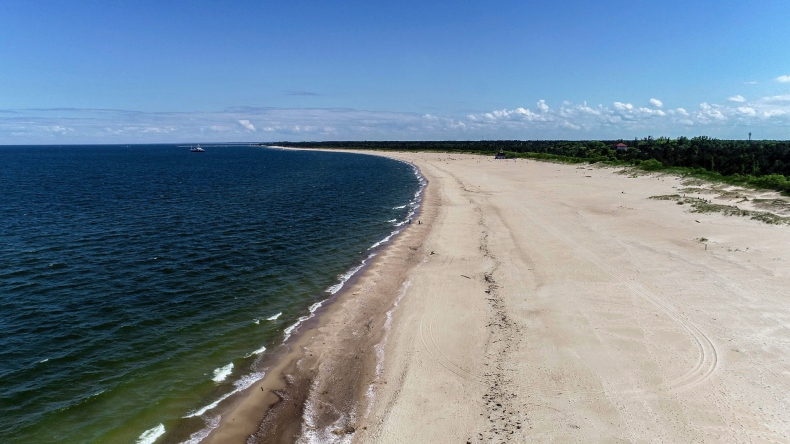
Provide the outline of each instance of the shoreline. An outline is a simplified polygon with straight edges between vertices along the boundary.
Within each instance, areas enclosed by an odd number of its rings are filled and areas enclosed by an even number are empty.
[[[272,386],[272,407],[251,442],[325,442],[374,443],[421,442],[609,442],[626,441],[703,442],[742,441],[785,442],[790,440],[790,419],[783,394],[790,390],[785,367],[790,360],[790,313],[783,293],[790,285],[790,231],[787,226],[713,210],[737,204],[781,213],[785,208],[772,193],[727,188],[664,174],[633,175],[617,168],[517,160],[498,161],[480,156],[443,153],[361,153],[410,160],[430,182],[422,207],[426,224],[409,227],[374,262],[358,281],[294,347],[291,361],[282,361],[279,386]],[[237,417],[251,428],[267,406],[249,394],[246,415]],[[218,433],[211,442],[243,442],[247,436]],[[713,208],[700,212],[702,200]]]
[[[357,268],[352,267],[349,278],[339,284],[341,288],[322,301],[320,306],[305,319],[298,321],[295,333],[286,332],[286,339],[268,355],[264,377],[250,386],[228,397],[229,406],[224,408],[220,419],[201,431],[208,432],[181,442],[198,443],[251,442],[290,442],[303,432],[301,426],[305,416],[302,408],[310,402],[309,395],[317,390],[312,385],[324,361],[342,361],[342,350],[361,348],[354,338],[339,338],[340,332],[347,324],[356,325],[364,316],[368,332],[364,339],[370,348],[379,342],[375,326],[382,315],[381,311],[390,300],[389,294],[378,294],[371,297],[370,293],[382,293],[379,281],[383,275],[402,274],[406,271],[396,263],[403,259],[396,251],[403,250],[405,242],[419,241],[418,227],[427,230],[429,225],[425,216],[426,196],[431,190],[428,180],[416,165],[407,161],[386,156],[391,159],[409,164],[420,182],[420,187],[414,196],[413,209],[408,219],[422,218],[422,225],[397,224],[392,233],[370,247],[371,253]],[[364,387],[354,384],[340,384],[335,380],[332,385],[338,393],[332,396],[334,402],[353,410],[349,401],[358,398]],[[363,364],[351,363],[347,369],[362,377],[360,381],[370,379],[371,363],[364,360]],[[344,423],[339,427],[349,431],[353,417],[333,418],[332,423]],[[353,301],[355,295],[368,294],[366,301]],[[325,358],[319,362],[318,356],[323,353],[333,355],[329,360]],[[332,346],[331,341],[344,341],[343,346]],[[327,391],[323,390],[322,396],[327,397]]]

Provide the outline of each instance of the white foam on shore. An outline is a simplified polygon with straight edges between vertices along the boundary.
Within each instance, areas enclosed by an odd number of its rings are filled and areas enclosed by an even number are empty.
[[[223,395],[215,401],[195,411],[188,414],[183,418],[189,418],[203,415],[206,412],[213,409],[219,405],[223,401],[236,392],[234,391]]]
[[[230,392],[222,396],[215,401],[195,411],[191,412],[182,418],[188,418],[200,416],[216,407],[223,401],[233,395],[249,387],[254,383],[264,377],[265,373],[263,372],[256,372],[244,376],[233,383],[235,388]]]
[[[213,372],[214,375],[212,379],[215,382],[222,382],[231,374],[234,367],[233,363],[228,364],[228,365],[215,369]]]
[[[256,325],[260,323],[260,319],[257,318],[253,320],[253,323],[256,324]]]
[[[339,436],[331,432],[353,422],[357,411],[351,412],[348,416],[341,414],[339,419],[331,426],[323,430],[319,430],[312,425],[315,409],[308,402],[305,407],[303,432],[299,442],[318,443],[331,442],[350,443],[353,435]],[[186,415],[182,418],[189,418],[201,416],[215,408],[223,401],[247,388],[264,377],[265,373],[257,372],[243,376],[233,383],[234,389],[211,403]],[[406,281],[392,307],[387,313],[384,325],[385,333],[381,342],[375,346],[376,358],[376,375],[374,384],[380,379],[383,368],[384,351],[392,318],[392,314],[408,289],[411,281]],[[420,205],[421,196],[427,182],[420,174],[416,166],[408,162],[400,160],[412,167],[419,182],[419,188],[410,204],[392,208],[396,209],[411,208],[403,222],[391,221],[396,227],[400,227],[413,217]],[[190,435],[190,438],[180,444],[198,444],[210,434],[220,423],[220,415],[205,419],[206,427]],[[342,289],[346,282],[364,267],[371,258],[378,254],[374,251],[358,265],[339,277],[339,282],[325,291],[333,295]],[[326,300],[313,303],[309,308],[309,314],[298,318],[295,323],[284,329],[284,343],[305,322],[315,316],[315,312]],[[214,381],[219,382],[226,379],[232,372],[233,364],[214,370]],[[404,229],[399,228],[371,246],[368,250],[374,249],[387,242]],[[368,414],[372,407],[373,387],[368,388]],[[265,319],[272,322],[283,314],[281,312]],[[262,347],[246,356],[263,353],[267,348]],[[253,322],[258,325],[261,318],[257,318]],[[227,369],[221,379],[217,378]],[[161,425],[163,434],[165,427]],[[154,439],[162,435],[157,435]]]
[[[384,353],[387,343],[394,312],[405,295],[412,281],[405,281],[402,285],[397,297],[396,298],[391,309],[386,312],[385,317],[385,321],[383,325],[384,334],[380,342],[374,346],[376,361],[375,376],[373,382],[368,388],[366,395],[368,401],[367,410],[365,416],[368,416],[373,406],[374,394],[374,386],[379,383],[383,373],[384,359],[385,355]]]
[[[135,444],[152,444],[160,437],[165,433],[165,426],[160,423],[159,425],[143,432],[137,440]]]
[[[356,412],[356,408],[347,414],[337,409],[330,403],[322,403],[321,409],[327,408],[331,409],[337,415],[338,419],[330,425],[322,429],[315,424],[316,410],[314,406],[317,401],[313,398],[317,392],[317,387],[318,380],[314,379],[311,385],[310,394],[305,403],[303,415],[303,421],[301,435],[297,442],[301,444],[314,444],[337,443],[350,444],[353,434],[339,434],[335,432],[338,430],[343,430],[347,425],[355,423]]]
[[[418,179],[419,185],[419,189],[415,192],[413,200],[410,203],[397,208],[411,207],[409,213],[404,221],[394,224],[397,226],[401,226],[413,217],[420,205],[420,196],[427,183],[420,173],[418,168],[414,165],[406,161],[398,160],[412,167],[413,172]],[[358,265],[352,268],[339,277],[339,282],[331,286],[325,291],[333,295],[340,291],[344,286],[348,280],[361,270],[367,263],[371,259],[377,255],[377,252],[372,252]],[[309,315],[299,317],[297,321],[293,324],[284,329],[284,337],[283,342],[287,341],[298,328],[306,321],[312,318],[316,309],[322,305],[324,301],[320,301],[310,306],[309,311]],[[393,231],[388,235],[367,249],[369,251],[376,248],[389,241],[404,229],[400,228]]]
[[[189,439],[180,444],[197,444],[207,437],[220,423],[220,416],[217,416],[206,420],[207,427],[204,428],[196,432],[191,434]]]
[[[368,403],[366,416],[368,416],[373,406],[374,393],[373,389],[375,384],[379,383],[383,372],[384,360],[384,351],[386,346],[394,312],[405,295],[411,283],[410,281],[404,281],[391,309],[386,314],[386,318],[383,326],[384,334],[381,341],[374,346],[376,357],[376,365],[374,382],[367,390]],[[324,432],[336,429],[343,419],[342,415],[331,427],[321,431],[309,426],[312,407],[308,405],[305,411],[305,428],[303,428],[303,437],[302,441],[312,443],[323,443],[328,439],[334,442],[346,442],[345,438],[338,441],[336,435],[329,438]],[[421,175],[416,165],[403,161],[412,167],[413,171],[419,182],[419,188],[414,194],[413,200],[409,204],[393,208],[394,209],[402,209],[408,206],[410,209],[404,220],[393,225],[399,227],[409,222],[421,206],[421,197],[428,181]],[[401,228],[391,232],[388,236],[372,245],[368,250],[374,249],[387,242],[404,229]],[[352,275],[362,267],[353,270]],[[356,416],[352,412],[351,417]]]
[[[245,357],[248,358],[254,355],[258,355],[263,353],[266,351],[266,347],[264,346],[263,346],[258,349],[252,352],[247,354]]]
[[[314,315],[312,314],[308,316],[301,316],[295,323],[288,327],[284,330],[284,337],[283,342],[286,342],[290,337],[293,332],[304,322],[309,319]]]
[[[309,312],[309,315],[299,317],[295,323],[288,327],[284,331],[284,337],[283,342],[286,342],[290,337],[294,331],[306,321],[314,317],[317,309],[321,307],[326,300],[322,300],[317,302],[313,304],[308,308]]]
[[[414,194],[412,201],[408,204],[392,208],[395,209],[402,209],[407,207],[411,208],[402,221],[396,221],[392,223],[396,227],[401,227],[409,223],[409,222],[415,215],[420,206],[422,192],[427,184],[427,181],[421,175],[418,168],[414,165],[405,161],[401,161],[411,166],[416,177],[417,177],[419,184],[419,188]],[[390,240],[392,236],[397,234],[402,230],[397,230],[384,239],[371,246],[368,250],[375,248]]]
[[[334,295],[343,287],[345,283],[367,264],[367,263],[371,258],[375,257],[377,253],[370,253],[368,257],[361,262],[358,266],[352,268],[344,274],[339,277],[339,283],[329,287],[326,292]]]
[[[401,230],[396,230],[394,231],[393,231],[387,236],[381,240],[375,243],[370,247],[367,249],[369,250],[373,249],[390,240],[394,235],[398,234]]]

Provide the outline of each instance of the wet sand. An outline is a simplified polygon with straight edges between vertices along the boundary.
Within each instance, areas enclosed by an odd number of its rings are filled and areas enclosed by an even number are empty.
[[[237,409],[226,416],[207,442],[242,442],[255,431],[261,442],[340,442],[790,442],[790,272],[790,227],[716,213],[692,213],[689,205],[649,197],[688,193],[733,206],[733,194],[700,191],[672,176],[622,174],[616,169],[571,166],[520,160],[495,161],[486,157],[429,153],[385,154],[415,163],[429,182],[420,225],[412,225],[375,261],[355,286],[322,317],[320,326],[301,337],[292,357],[281,362],[285,372],[269,372],[262,392],[257,384]],[[278,398],[265,390],[290,383],[273,409],[266,407]],[[773,197],[746,191],[736,198]],[[273,423],[285,430],[273,434]]]
[[[373,259],[358,279],[345,289],[318,319],[318,325],[298,331],[297,338],[267,371],[263,379],[235,398],[229,411],[223,415],[219,425],[201,442],[206,443],[291,443],[301,437],[303,442],[336,442],[351,439],[367,412],[369,390],[376,382],[383,355],[375,350],[385,341],[392,310],[403,291],[407,273],[426,256],[422,245],[431,225],[436,209],[434,188],[427,186],[423,194],[419,217],[409,225]]]

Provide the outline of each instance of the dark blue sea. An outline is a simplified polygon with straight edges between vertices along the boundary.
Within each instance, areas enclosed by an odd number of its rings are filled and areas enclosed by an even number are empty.
[[[0,443],[148,443],[173,441],[174,429],[182,442],[197,442],[217,421],[223,398],[245,388],[263,375],[267,356],[293,333],[375,253],[417,207],[422,181],[411,165],[375,156],[243,146],[208,146],[205,153],[191,153],[188,147],[169,145],[130,146],[50,146],[0,147]]]

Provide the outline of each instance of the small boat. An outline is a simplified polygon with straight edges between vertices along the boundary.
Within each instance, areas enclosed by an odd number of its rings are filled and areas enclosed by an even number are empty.
[[[205,152],[205,150],[198,145],[196,147],[192,147],[190,148],[190,152],[194,152],[198,153]]]

